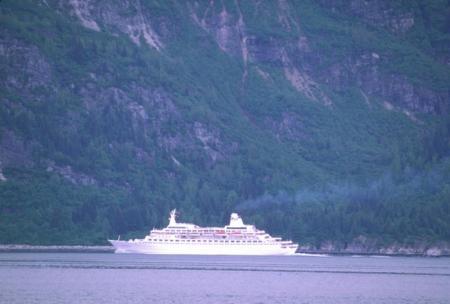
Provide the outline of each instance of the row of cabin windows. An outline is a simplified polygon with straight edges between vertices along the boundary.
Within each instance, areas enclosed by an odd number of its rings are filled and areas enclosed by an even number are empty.
[[[205,230],[187,229],[171,229],[167,231],[161,231],[162,233],[173,232],[203,232],[210,233],[223,232],[224,230],[225,229],[219,230]]]
[[[257,240],[215,240],[175,240],[169,239],[171,240],[157,239],[150,239],[153,241],[158,241],[163,242],[161,241],[176,242],[204,242],[213,243],[211,242],[218,243],[216,242],[225,243],[223,242],[232,243],[261,243],[261,241]]]
[[[169,229],[166,231],[161,231],[162,232],[160,233],[175,232],[180,232],[180,233],[184,232],[188,232],[193,233],[193,232],[198,233],[218,233],[218,232],[222,233],[226,231],[227,230],[247,230],[247,228],[245,227],[229,227],[225,229],[213,230],[207,229],[203,230],[193,229]],[[156,231],[159,233],[160,231]]]

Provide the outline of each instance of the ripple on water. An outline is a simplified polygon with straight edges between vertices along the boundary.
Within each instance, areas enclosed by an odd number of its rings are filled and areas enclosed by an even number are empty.
[[[97,254],[40,254],[0,254],[0,303],[100,303],[107,299],[110,304],[135,303],[287,303],[378,303],[450,303],[450,259],[404,258],[394,258],[382,259],[364,256],[359,258],[329,256],[325,259],[304,255],[285,257],[164,256]]]

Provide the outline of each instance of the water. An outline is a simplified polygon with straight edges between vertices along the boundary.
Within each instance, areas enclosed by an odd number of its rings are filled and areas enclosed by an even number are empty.
[[[136,303],[307,303],[450,303],[450,258],[363,257],[315,256],[302,255],[285,257],[169,256],[152,255],[73,253],[0,253],[0,303],[107,303],[111,304]]]

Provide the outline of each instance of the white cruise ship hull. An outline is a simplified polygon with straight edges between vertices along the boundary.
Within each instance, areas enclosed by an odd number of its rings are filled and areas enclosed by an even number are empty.
[[[284,247],[280,244],[233,244],[209,243],[205,244],[193,243],[181,243],[177,244],[173,243],[158,243],[138,240],[132,241],[108,240],[114,247],[116,253],[129,253],[152,254],[167,254],[190,255],[291,255],[295,253],[297,249],[297,245],[293,245]]]

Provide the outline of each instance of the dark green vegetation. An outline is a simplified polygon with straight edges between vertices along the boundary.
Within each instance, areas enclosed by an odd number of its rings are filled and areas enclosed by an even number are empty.
[[[406,32],[391,32],[387,26],[377,26],[347,12],[345,6],[336,4],[336,10],[307,1],[287,4],[289,13],[283,18],[284,11],[278,3],[264,2],[256,15],[254,2],[244,0],[238,7],[232,2],[192,5],[183,2],[165,1],[120,7],[104,5],[101,9],[110,19],[101,20],[99,15],[83,13],[86,20],[96,20],[100,31],[83,27],[72,6],[56,1],[0,1],[0,8],[0,103],[0,169],[6,180],[0,182],[0,243],[65,244],[103,244],[108,237],[141,236],[153,227],[165,226],[169,209],[176,207],[181,211],[183,220],[205,225],[224,225],[233,209],[242,212],[245,220],[271,232],[318,246],[325,241],[334,241],[343,246],[362,236],[380,244],[450,241],[450,171],[449,66],[443,63],[449,49],[448,21],[442,17],[449,9],[445,1],[426,4],[395,4],[391,12],[412,12],[416,23]],[[123,30],[132,21],[142,28],[152,25],[163,46],[158,50],[150,45],[142,34],[135,42]],[[209,22],[223,10],[228,11],[227,37],[247,37],[248,46],[216,34],[221,22]],[[287,79],[294,69],[307,74],[296,78],[303,84],[296,89]],[[153,24],[140,24],[130,17],[138,14],[148,15]],[[298,47],[299,37],[306,37],[307,47]],[[237,29],[239,15],[243,16],[244,27]],[[206,16],[204,22],[194,21],[194,16]],[[250,59],[241,55],[246,48]]]

